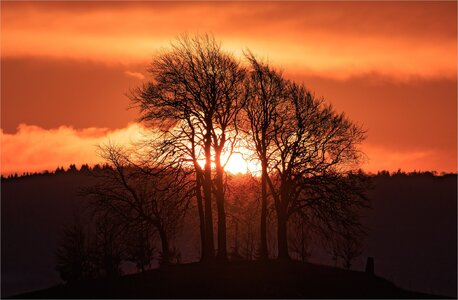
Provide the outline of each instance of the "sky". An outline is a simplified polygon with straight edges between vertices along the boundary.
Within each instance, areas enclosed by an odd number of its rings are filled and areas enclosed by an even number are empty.
[[[136,121],[139,115],[126,96],[129,90],[150,79],[146,69],[153,56],[164,49],[180,34],[210,33],[222,42],[222,48],[240,58],[247,48],[283,71],[286,77],[303,83],[319,97],[334,105],[335,109],[366,129],[368,138],[360,147],[367,156],[361,168],[369,172],[387,170],[457,172],[457,2],[231,2],[11,2],[1,1],[1,174],[41,171],[71,164],[94,163],[101,162],[95,147],[109,140],[124,142],[134,140],[146,130]]]

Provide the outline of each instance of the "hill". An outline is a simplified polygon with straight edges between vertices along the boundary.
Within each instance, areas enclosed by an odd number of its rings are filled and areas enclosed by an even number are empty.
[[[368,195],[371,200],[372,208],[367,211],[364,222],[367,227],[368,235],[365,241],[364,255],[360,258],[360,267],[364,262],[366,255],[375,257],[376,274],[391,281],[404,288],[434,294],[443,294],[456,297],[457,289],[457,175],[434,176],[430,173],[408,175],[400,174],[389,176],[373,176],[373,187]]]
[[[363,270],[367,256],[375,257],[375,274],[384,278],[405,289],[456,297],[457,285],[457,175],[435,176],[428,174],[414,174],[408,175],[402,174],[372,176],[373,187],[368,193],[373,207],[365,212],[364,223],[369,234],[365,239],[363,253],[353,264],[353,270]],[[71,222],[75,212],[83,210],[87,202],[77,194],[80,188],[92,184],[94,179],[85,172],[79,171],[68,171],[55,174],[36,175],[2,180],[1,191],[1,281],[2,297],[44,288],[57,284],[61,281],[55,269],[55,254],[62,231],[63,226]],[[176,242],[182,251],[182,263],[196,262],[198,256],[198,235],[191,232]],[[333,264],[328,253],[315,247],[309,260],[314,263],[329,265]]]
[[[28,176],[15,179],[2,180],[1,187],[1,269],[2,297],[15,293],[47,287],[60,282],[59,276],[55,269],[55,252],[64,226],[73,220],[73,215],[84,208],[85,202],[83,198],[78,196],[78,192],[81,187],[91,184],[94,179],[82,172],[68,172],[66,173]]]
[[[171,266],[141,274],[129,275],[114,279],[109,279],[89,281],[57,286],[49,289],[18,295],[14,298],[146,298],[329,298],[438,298],[438,296],[411,292],[398,288],[388,281],[369,274],[309,264],[270,261],[266,263],[260,262],[234,262],[227,264],[209,264],[197,263]]]

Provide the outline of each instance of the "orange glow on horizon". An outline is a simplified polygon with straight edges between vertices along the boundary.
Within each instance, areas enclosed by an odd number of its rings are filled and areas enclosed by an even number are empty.
[[[73,163],[79,166],[86,163],[91,165],[104,162],[97,154],[97,146],[105,144],[109,141],[117,145],[127,145],[140,140],[150,133],[143,126],[133,123],[124,128],[109,131],[105,128],[89,128],[78,130],[64,126],[53,129],[44,129],[39,127],[22,124],[16,134],[8,134],[1,131],[2,146],[1,151],[1,174],[6,175],[14,173],[52,171],[61,166],[66,167]],[[367,156],[367,160],[361,166],[363,170],[367,172],[376,173],[381,170],[386,170],[393,172],[399,169],[409,172],[414,170],[419,171],[457,172],[457,158],[439,150],[401,151],[380,145],[366,144],[361,148]],[[249,151],[239,148],[232,154],[224,169],[233,174],[244,173],[248,171],[254,175],[259,175],[259,164],[254,160],[248,160]],[[224,164],[229,155],[225,154],[221,159]],[[205,161],[201,160],[200,165],[204,166]]]
[[[236,148],[233,154],[226,153],[222,155],[222,162],[224,166],[224,170],[234,175],[239,174],[245,174],[249,173],[255,176],[259,176],[260,174],[261,167],[259,162],[253,159],[248,159],[250,153],[247,149],[241,148]],[[205,166],[205,159],[198,160],[199,164],[203,169]]]
[[[96,146],[111,140],[123,145],[141,138],[142,126],[131,122],[138,118],[138,110],[126,110],[130,103],[125,93],[151,79],[146,69],[154,54],[169,47],[171,41],[181,34],[213,34],[224,50],[242,58],[244,50],[249,49],[275,67],[283,71],[286,78],[302,83],[313,92],[367,130],[368,138],[361,147],[368,156],[361,169],[370,172],[388,170],[457,172],[457,2],[446,2],[230,2],[42,2],[2,1],[1,6],[2,111],[1,144],[1,174],[52,170],[61,166],[102,163],[96,152]],[[238,149],[244,156],[235,152],[224,167],[231,173],[257,172],[258,164],[248,159],[245,151]]]
[[[250,153],[242,148],[237,149],[237,153],[233,153],[230,157],[225,166],[225,170],[233,174],[243,174],[250,173],[259,177],[261,168],[260,163],[254,160],[250,160],[246,158]]]

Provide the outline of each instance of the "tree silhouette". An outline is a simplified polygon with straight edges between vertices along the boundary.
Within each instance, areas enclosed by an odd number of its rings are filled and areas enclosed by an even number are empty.
[[[95,277],[95,271],[90,256],[90,249],[89,240],[84,227],[78,219],[75,219],[72,225],[64,227],[63,234],[58,248],[55,253],[57,262],[56,269],[59,273],[62,280],[69,282],[92,278]]]
[[[213,218],[213,200],[216,204],[217,224],[217,258],[227,261],[227,175],[224,170],[226,159],[241,142],[239,131],[242,127],[246,136],[245,145],[261,164],[260,214],[251,208],[245,231],[247,256],[253,258],[254,234],[259,236],[258,258],[265,259],[269,258],[267,229],[269,208],[275,211],[278,259],[289,259],[288,234],[288,223],[293,216],[296,225],[300,223],[301,245],[300,252],[303,261],[307,255],[304,226],[326,241],[342,232],[352,233],[359,231],[358,208],[366,205],[365,191],[367,186],[363,174],[358,171],[361,155],[357,146],[366,138],[362,128],[353,123],[343,114],[339,114],[322,99],[317,98],[303,86],[285,79],[281,73],[266,63],[260,61],[249,51],[245,56],[249,65],[245,67],[231,55],[225,52],[211,35],[182,36],[166,50],[154,57],[148,69],[152,80],[131,92],[132,103],[140,109],[140,120],[151,127],[151,138],[135,145],[135,151],[108,146],[103,149],[103,155],[112,167],[105,166],[96,172],[101,179],[99,185],[90,190],[99,211],[110,212],[109,218],[124,220],[125,227],[141,235],[147,223],[161,239],[161,253],[165,263],[171,262],[171,241],[189,205],[189,197],[195,197],[198,211],[201,242],[201,260],[207,260],[215,258]],[[239,252],[239,226],[247,218],[229,213],[237,232],[235,236],[235,253]],[[253,218],[259,219],[259,232],[253,229]]]
[[[261,259],[268,259],[266,226],[267,216],[267,203],[268,193],[267,189],[268,165],[270,156],[269,149],[274,140],[276,131],[273,125],[276,108],[280,105],[281,99],[285,94],[286,82],[282,77],[280,73],[266,64],[260,63],[252,53],[248,52],[246,55],[251,67],[249,74],[246,81],[247,91],[247,100],[244,106],[244,110],[246,113],[247,125],[245,125],[248,134],[251,138],[247,144],[247,148],[252,148],[256,154],[261,164],[261,203],[260,226],[260,243],[259,254]]]
[[[343,231],[334,233],[334,235],[330,241],[331,251],[335,265],[337,265],[338,258],[342,258],[342,265],[345,269],[349,270],[351,268],[353,260],[362,254],[362,245],[361,243],[363,231],[359,230],[344,228]]]
[[[257,245],[259,240],[257,221],[259,218],[259,196],[260,192],[259,185],[259,180],[250,174],[232,175],[228,176],[227,185],[228,207],[227,205],[228,223],[233,230],[229,235],[234,245],[230,254],[232,260],[242,259],[252,260],[261,258]]]
[[[145,230],[144,226],[150,226],[150,230],[157,233],[161,242],[161,259],[164,264],[168,264],[171,259],[171,241],[182,224],[183,219],[189,203],[187,174],[179,169],[160,169],[156,163],[149,165],[144,162],[134,163],[134,155],[111,144],[101,148],[103,157],[113,166],[94,173],[98,180],[97,184],[86,189],[84,193],[93,199],[92,204],[96,214],[101,218],[115,221],[119,223],[120,230],[130,233],[143,234]]]
[[[362,253],[360,240],[356,237],[355,237],[354,233],[352,233],[344,236],[343,243],[340,248],[340,254],[344,261],[344,267],[348,270],[351,268],[353,259],[361,255]]]
[[[131,231],[127,230],[122,237],[126,244],[125,247],[125,256],[126,260],[131,261],[135,263],[138,270],[142,272],[142,273],[151,268],[151,265],[157,251],[154,243],[156,235],[154,233],[153,229],[145,222],[141,222],[136,229]]]
[[[331,106],[325,104],[323,100],[315,98],[305,87],[283,80],[279,74],[265,65],[259,64],[254,57],[249,57],[257,73],[271,79],[261,81],[263,87],[256,90],[261,94],[251,98],[262,102],[247,110],[253,128],[253,138],[261,147],[261,151],[257,150],[260,161],[265,161],[264,165],[268,170],[264,174],[274,201],[277,219],[278,258],[283,259],[289,258],[287,235],[288,220],[293,214],[297,214],[310,221],[310,225],[317,226],[324,230],[331,231],[342,224],[358,222],[351,212],[352,207],[365,204],[363,177],[354,174],[360,160],[360,154],[356,146],[364,139],[364,131],[352,123],[342,114],[335,113]],[[266,101],[268,105],[262,105],[263,97],[275,99]],[[269,85],[267,81],[273,81],[274,86],[268,90]],[[269,97],[263,90],[269,91],[275,95]],[[269,140],[263,142],[263,138],[267,136]],[[256,116],[256,107],[260,107]],[[260,80],[255,76],[255,82]]]
[[[192,37],[184,36],[178,39],[170,51],[162,53],[154,58],[148,69],[154,80],[134,91],[131,99],[140,107],[143,121],[160,127],[169,142],[169,154],[174,154],[192,162],[196,173],[196,192],[200,218],[205,220],[205,230],[201,229],[201,233],[205,246],[202,250],[203,258],[213,257],[214,250],[213,241],[212,194],[215,196],[218,220],[218,257],[222,260],[227,260],[224,170],[223,152],[232,152],[236,141],[238,114],[242,106],[244,93],[243,81],[245,73],[238,62],[230,55],[221,50],[221,46],[210,35]],[[197,160],[203,157],[205,161],[203,171]],[[200,209],[202,198],[204,202],[204,210]],[[202,188],[203,197],[199,196]]]
[[[122,234],[121,228],[122,224],[117,220],[114,219],[106,213],[104,214],[99,214],[95,221],[95,235],[90,245],[90,251],[91,259],[97,267],[100,277],[115,277],[121,275],[120,265],[124,254],[123,244],[124,240],[120,237]]]
[[[309,224],[308,224],[306,219],[298,215],[293,215],[291,219],[291,224],[288,237],[289,239],[289,247],[291,252],[295,254],[295,258],[305,263],[312,254],[312,249],[313,233]]]

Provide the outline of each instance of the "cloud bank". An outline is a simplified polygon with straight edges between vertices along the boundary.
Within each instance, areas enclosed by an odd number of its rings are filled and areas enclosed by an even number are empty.
[[[149,61],[155,52],[168,45],[169,41],[181,33],[209,32],[221,39],[225,48],[239,55],[247,47],[287,69],[299,69],[312,74],[341,79],[368,73],[376,73],[401,79],[418,76],[429,78],[456,77],[457,28],[456,2],[322,2],[318,3],[308,2],[276,3],[272,2],[200,3],[161,3],[155,2],[133,3],[73,2],[63,3],[20,3],[2,2],[2,57],[39,56],[70,59],[80,59],[124,64]]]
[[[105,128],[94,128],[76,129],[66,126],[62,126],[52,129],[45,129],[37,126],[21,124],[15,134],[8,134],[1,131],[1,173],[5,174],[29,172],[38,172],[46,170],[54,170],[59,166],[67,167],[71,164],[75,164],[79,166],[86,163],[93,164],[104,162],[97,154],[97,147],[110,142],[117,144],[122,144],[139,141],[148,131],[138,124],[134,123],[124,128],[116,130],[109,130]]]
[[[109,142],[121,145],[141,140],[146,135],[150,134],[148,130],[137,123],[132,123],[123,128],[111,131],[105,128],[94,128],[76,129],[66,126],[50,129],[45,129],[37,126],[21,124],[15,134],[8,134],[0,131],[2,144],[1,155],[1,173],[5,175],[13,173],[34,172],[48,170],[53,170],[61,166],[67,167],[71,164],[81,165],[86,163],[91,164],[104,163],[97,153],[97,146],[105,144]],[[362,166],[363,170],[375,173],[380,170],[396,171],[400,168],[404,171],[421,171],[456,172],[456,157],[441,151],[431,149],[415,150],[405,149],[401,151],[377,145],[363,145],[362,150],[367,154],[367,159]],[[240,161],[241,164],[246,162]]]

